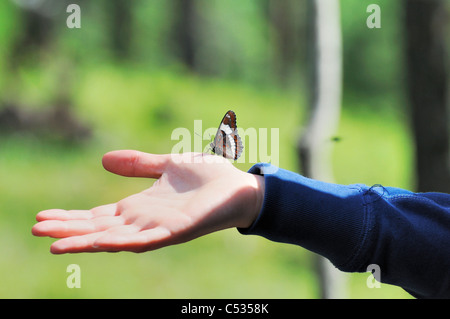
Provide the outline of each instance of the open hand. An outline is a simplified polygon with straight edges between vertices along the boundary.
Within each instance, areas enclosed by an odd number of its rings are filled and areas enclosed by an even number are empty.
[[[107,153],[103,158],[103,166],[109,171],[123,176],[155,178],[157,180],[150,188],[121,200],[116,203],[96,207],[89,210],[71,210],[53,209],[40,212],[36,217],[38,223],[32,227],[32,233],[37,236],[48,236],[61,239],[51,244],[51,252],[57,254],[82,252],[123,251],[142,252],[188,241],[208,233],[232,227],[249,227],[255,219],[261,208],[264,194],[264,177],[244,172],[236,168],[227,160],[219,156],[195,153],[156,155],[135,151],[124,150]]]

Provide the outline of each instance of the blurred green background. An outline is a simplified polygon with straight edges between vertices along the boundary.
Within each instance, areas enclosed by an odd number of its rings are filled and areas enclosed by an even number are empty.
[[[188,243],[142,254],[122,253],[81,254],[56,256],[48,252],[53,239],[32,237],[31,230],[37,212],[48,208],[85,209],[116,201],[149,187],[153,181],[115,176],[102,169],[101,158],[105,152],[117,149],[135,149],[155,153],[168,153],[177,142],[170,139],[172,130],[183,126],[192,131],[194,120],[203,119],[203,128],[216,127],[225,112],[232,108],[237,114],[239,127],[280,128],[280,166],[295,171],[299,168],[295,146],[307,119],[307,13],[306,1],[295,1],[289,22],[296,41],[291,44],[288,65],[283,62],[276,30],[270,16],[270,1],[209,0],[196,2],[196,34],[193,51],[179,44],[191,35],[182,26],[183,7],[177,0],[110,1],[0,1],[0,110],[5,120],[0,125],[0,298],[318,298],[319,292],[312,254],[300,247],[274,243],[256,236],[242,236],[234,229],[212,234]],[[343,0],[341,6],[344,64],[343,110],[333,157],[333,166],[337,183],[379,184],[414,189],[412,141],[405,104],[402,46],[403,37],[401,1]],[[366,287],[367,273],[347,275],[349,298],[411,298],[401,288],[383,284],[379,290]],[[366,9],[369,3],[378,3],[382,9],[382,29],[371,30],[366,27]],[[66,25],[68,3],[78,3],[81,8],[81,29],[69,29]],[[81,289],[68,289],[66,266],[77,263],[81,268]],[[249,170],[253,163],[235,164],[242,170]]]

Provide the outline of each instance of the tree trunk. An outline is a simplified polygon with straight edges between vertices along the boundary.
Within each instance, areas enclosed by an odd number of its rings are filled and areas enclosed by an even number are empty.
[[[309,61],[312,68],[310,72],[311,112],[308,126],[300,141],[298,150],[299,154],[302,174],[311,178],[329,182],[334,181],[331,165],[331,139],[336,133],[339,121],[341,96],[342,76],[342,62],[339,0],[311,0],[308,17],[312,20],[310,21]],[[345,275],[334,267],[327,259],[317,256],[318,266],[317,270],[320,282],[322,298],[344,298],[346,294],[344,281]]]
[[[274,68],[277,78],[277,82],[284,86],[288,85],[292,74],[298,70],[295,70],[296,62],[299,58],[301,38],[300,30],[301,28],[299,22],[301,13],[299,9],[301,9],[302,3],[297,0],[268,0],[268,18],[273,34],[275,49],[273,60]]]
[[[40,59],[39,55],[43,49],[53,40],[53,20],[44,15],[40,12],[26,7],[20,10],[22,32],[16,37],[16,41],[13,45],[11,54],[9,58],[10,66],[14,69],[23,63],[23,61],[30,57],[36,60]]]
[[[407,76],[408,92],[415,146],[417,186],[417,192],[436,191],[450,193],[450,151],[448,97],[448,77],[445,60],[447,56],[445,51],[446,33],[446,2],[441,0],[405,0],[404,4],[406,15],[405,19]]]
[[[128,0],[117,0],[113,1],[108,1],[107,5],[109,8],[108,12],[110,12],[111,16],[109,27],[109,32],[111,44],[112,49],[115,57],[119,59],[128,59],[130,56],[130,48],[132,36],[132,10],[133,2]]]
[[[173,36],[175,44],[175,50],[178,56],[185,65],[192,70],[195,69],[195,51],[196,45],[195,41],[196,33],[196,27],[195,23],[197,14],[196,9],[196,4],[195,0],[174,0],[174,20],[173,27],[174,29]]]

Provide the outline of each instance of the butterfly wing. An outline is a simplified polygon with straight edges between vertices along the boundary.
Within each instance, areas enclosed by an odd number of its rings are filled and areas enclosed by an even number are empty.
[[[240,156],[243,149],[243,145],[241,139],[238,134],[237,129],[236,120],[236,116],[234,112],[230,110],[224,116],[219,127],[213,143],[211,144],[212,150],[215,154],[220,155],[226,158],[237,160]]]
[[[214,140],[210,145],[213,153],[214,153],[221,156],[223,155],[223,136],[222,132],[219,128],[215,136]]]
[[[225,152],[224,157],[236,160],[239,158],[242,152],[243,148],[242,142],[239,136],[236,131],[235,133],[228,135],[226,135],[226,142],[224,145]]]

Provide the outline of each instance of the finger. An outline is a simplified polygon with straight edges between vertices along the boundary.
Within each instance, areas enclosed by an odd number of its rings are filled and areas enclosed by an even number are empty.
[[[48,210],[42,211],[37,214],[36,219],[37,221],[54,220],[66,221],[67,220],[84,220],[91,219],[93,216],[92,212],[87,210],[69,210],[69,211],[61,209],[52,209]]]
[[[114,236],[119,235],[126,235],[133,234],[139,232],[141,228],[139,226],[131,224],[127,225],[119,225],[115,227],[113,227],[107,230],[105,233],[106,234]]]
[[[40,222],[33,226],[32,230],[32,234],[36,236],[47,236],[55,238],[60,238],[72,236],[77,236],[106,230],[124,224],[124,219],[120,216],[103,216],[87,220],[45,220]]]
[[[156,228],[130,233],[121,233],[123,234],[106,232],[95,241],[94,246],[99,249],[110,251],[120,251],[118,250],[139,252],[153,250],[168,245],[168,240],[171,236],[171,232],[163,227],[156,227]]]
[[[97,233],[89,234],[88,235],[76,236],[61,239],[53,243],[50,248],[51,253],[56,254],[70,253],[89,252],[104,251],[94,246],[94,242],[100,237],[102,236],[102,231]]]
[[[114,216],[116,213],[116,204],[109,204],[96,207],[90,210],[73,210],[53,209],[45,210],[38,213],[36,217],[36,221],[55,220],[65,221],[70,220],[85,220],[101,216]]]
[[[107,153],[103,156],[102,163],[105,169],[113,173],[124,176],[133,177],[140,177],[159,178],[162,174],[170,158],[170,154],[162,155],[152,154],[131,150],[120,150],[118,151],[114,151]]]
[[[113,203],[113,204],[102,205],[91,209],[91,211],[94,217],[107,216],[114,216],[116,215],[117,207],[117,203]]]
[[[137,232],[138,230],[137,226],[127,225],[110,228],[108,231],[97,232],[90,234],[68,237],[57,241],[52,244],[50,250],[54,254],[72,253],[89,252],[113,251],[117,251],[117,249],[101,247],[95,244],[96,240],[104,235],[105,233],[116,234],[119,236]]]

